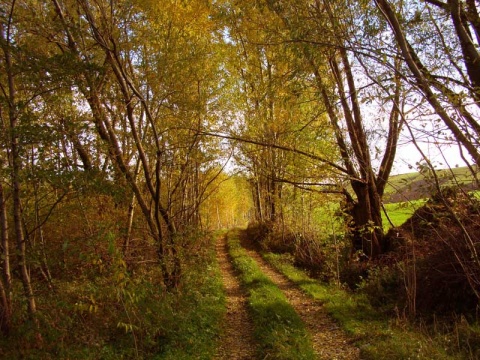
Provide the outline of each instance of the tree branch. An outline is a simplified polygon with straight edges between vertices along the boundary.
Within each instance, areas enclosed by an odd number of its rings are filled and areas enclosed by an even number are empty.
[[[272,148],[295,153],[321,162],[330,166],[351,178],[354,180],[361,182],[365,182],[363,180],[351,177],[347,169],[335,163],[320,156],[303,151],[298,149],[276,144],[271,144],[257,140],[244,138],[231,135],[217,133],[207,132],[198,132],[199,135],[216,137],[255,145]]]

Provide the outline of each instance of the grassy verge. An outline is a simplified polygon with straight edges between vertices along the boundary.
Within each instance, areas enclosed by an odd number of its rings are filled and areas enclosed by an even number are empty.
[[[414,213],[418,209],[424,205],[428,200],[428,198],[424,198],[405,202],[389,203],[385,204],[385,209],[392,223],[396,227],[403,225]],[[382,212],[382,217],[385,231],[388,231],[391,225],[386,216],[384,212]],[[480,191],[470,191],[469,194],[476,199],[480,199]]]
[[[395,227],[401,226],[404,223],[412,216],[416,209],[420,208],[428,199],[420,199],[406,202],[392,203],[385,204],[385,209],[390,219]],[[383,211],[382,213],[383,222],[384,226],[384,230],[387,231],[391,226]]]
[[[116,257],[98,276],[80,277],[70,281],[55,281],[55,291],[44,291],[37,296],[43,343],[40,347],[35,345],[35,333],[31,324],[25,319],[15,319],[19,326],[14,329],[8,338],[0,337],[0,358],[5,359],[138,359],[212,359],[216,350],[221,322],[226,312],[224,290],[216,258],[212,239],[204,237],[194,258],[184,258],[184,271],[181,287],[175,293],[167,293],[162,287],[158,269],[155,264],[132,275],[123,265],[121,259]]]
[[[154,359],[212,359],[215,354],[221,329],[221,324],[226,311],[225,294],[218,265],[213,250],[209,257],[209,261],[192,265],[185,279],[187,285],[181,296],[173,299],[171,316],[168,323],[164,323],[163,329],[167,331],[165,336],[166,342],[161,352]]]
[[[280,255],[274,254],[264,254],[265,259],[294,282],[304,291],[315,299],[321,301],[330,315],[339,322],[346,332],[354,338],[361,351],[361,359],[389,359],[456,359],[446,354],[442,346],[423,334],[393,323],[372,308],[366,299],[361,296],[348,293],[335,287],[323,284],[310,278],[302,271],[296,268]]]
[[[310,339],[303,323],[282,292],[263,274],[254,260],[250,258],[240,244],[238,232],[229,232],[229,251],[234,263],[235,268],[240,272],[241,279],[249,294],[249,304],[252,310],[255,329],[255,335],[259,343],[260,358],[283,359],[315,359]]]

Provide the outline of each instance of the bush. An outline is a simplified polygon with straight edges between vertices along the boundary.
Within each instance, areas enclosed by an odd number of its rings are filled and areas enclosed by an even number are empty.
[[[202,247],[191,260],[186,257],[181,286],[176,292],[167,293],[162,284],[159,267],[156,263],[136,267],[135,274],[131,273],[113,240],[110,249],[105,249],[108,260],[82,271],[77,270],[76,276],[68,279],[54,279],[54,291],[36,286],[38,313],[43,341],[42,347],[37,346],[35,326],[25,318],[14,320],[17,325],[8,338],[0,336],[0,358],[19,359],[176,359],[211,358],[214,354],[225,309],[223,287],[211,238],[190,238],[191,246]],[[14,302],[20,306],[22,300],[14,297]],[[19,282],[15,282],[15,286],[20,286]]]
[[[332,278],[332,272],[327,270],[326,262],[325,245],[319,239],[315,239],[313,235],[302,236],[300,233],[295,238],[294,246],[295,245],[293,254],[295,265],[308,270],[320,277],[327,278]]]
[[[257,244],[260,244],[267,238],[269,234],[272,230],[272,224],[268,223],[250,223],[248,226],[246,233],[250,240]]]
[[[405,298],[406,298],[404,282],[404,272],[400,269],[404,266],[402,262],[392,267],[382,266],[373,267],[368,270],[368,274],[366,278],[363,278],[358,286],[358,291],[365,294],[370,303],[378,310],[392,314],[393,314],[395,310],[406,306]]]
[[[314,234],[309,234],[295,233],[286,227],[276,225],[271,222],[266,224],[257,224],[249,226],[247,230],[247,236],[262,248],[262,250],[279,254],[291,254],[296,265],[314,272],[318,275],[325,275],[326,267],[326,258],[324,248],[326,245],[316,238]],[[332,274],[330,273],[326,277],[330,278]]]

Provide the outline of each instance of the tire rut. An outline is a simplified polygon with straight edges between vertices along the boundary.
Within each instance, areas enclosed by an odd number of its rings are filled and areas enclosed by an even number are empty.
[[[360,350],[353,345],[348,337],[339,327],[336,323],[326,312],[322,305],[303,292],[292,282],[282,274],[277,271],[264,260],[246,241],[242,241],[242,245],[248,253],[257,263],[263,272],[282,290],[293,307],[303,321],[312,338],[313,347],[319,359],[332,360],[351,360],[360,358]]]
[[[219,347],[215,359],[230,359],[234,360],[245,359],[253,359],[257,358],[256,350],[257,344],[253,335],[254,328],[248,309],[248,298],[245,292],[242,288],[241,284],[235,273],[235,270],[229,258],[226,235],[221,239],[217,239],[216,248],[217,257],[226,293],[226,303],[227,309],[226,318],[224,319],[222,336],[219,341]]]

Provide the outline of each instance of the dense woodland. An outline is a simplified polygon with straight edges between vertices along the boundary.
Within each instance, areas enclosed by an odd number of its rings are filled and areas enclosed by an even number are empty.
[[[251,237],[263,250],[283,253],[323,281],[353,293],[362,293],[379,312],[409,325],[436,323],[436,316],[447,318],[442,328],[448,334],[459,322],[468,324],[465,331],[468,357],[479,355],[480,341],[476,318],[480,296],[480,223],[477,191],[480,156],[480,2],[472,0],[333,0],[164,1],[144,0],[11,0],[0,3],[0,272],[0,357],[39,358],[97,358],[146,358],[161,357],[187,341],[178,334],[197,331],[178,325],[205,321],[187,311],[193,307],[200,312],[222,298],[220,286],[213,282],[216,275],[211,233],[215,230],[248,226]],[[408,141],[423,159],[414,165],[427,189],[414,198],[408,196],[409,179],[392,186],[391,176],[399,146]],[[471,187],[465,190],[453,167],[440,174],[421,145],[426,142],[437,145],[439,152],[448,147],[458,147]],[[386,215],[385,205],[394,192],[406,207],[417,205],[415,215],[402,226]]]

